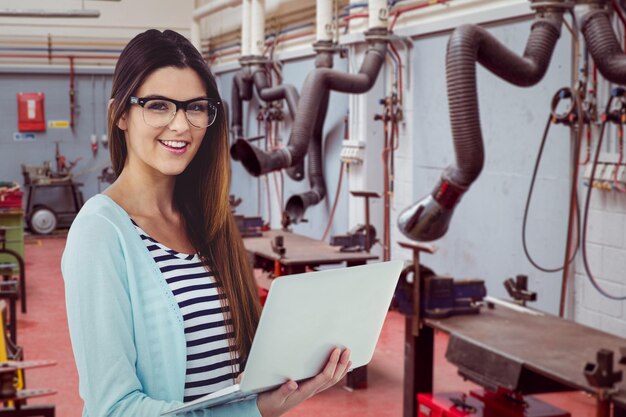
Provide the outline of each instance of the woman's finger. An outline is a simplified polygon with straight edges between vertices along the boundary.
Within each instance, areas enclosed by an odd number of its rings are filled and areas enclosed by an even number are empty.
[[[341,350],[338,348],[334,348],[322,372],[315,377],[317,380],[319,377],[319,382],[325,384],[333,378],[341,357]]]
[[[345,349],[341,354],[333,375],[331,379],[324,384],[319,390],[318,392],[325,390],[331,387],[339,382],[345,376],[348,371],[350,364],[351,366],[350,357],[351,352],[350,349]]]
[[[332,379],[340,357],[340,349],[336,348],[331,352],[329,359],[321,372],[314,377],[300,384],[300,391],[304,393],[308,397],[312,396],[321,391],[328,381]]]
[[[276,392],[280,399],[280,404],[284,404],[298,389],[298,385],[295,381],[291,380],[281,386]]]
[[[262,414],[273,415],[278,415],[283,413],[279,411],[284,408],[285,404],[292,396],[292,395],[298,391],[298,384],[294,381],[290,380],[274,390],[262,393],[257,397],[257,405],[260,411],[262,409]]]
[[[340,355],[332,375],[330,377],[318,390],[317,392],[322,391],[336,384],[342,378],[344,374],[349,361],[350,353],[351,353],[349,349],[345,349]]]
[[[350,349],[345,349],[342,353],[339,360],[337,367],[335,371],[335,374],[333,379],[335,383],[339,382],[345,375],[351,364],[350,357],[351,353]]]

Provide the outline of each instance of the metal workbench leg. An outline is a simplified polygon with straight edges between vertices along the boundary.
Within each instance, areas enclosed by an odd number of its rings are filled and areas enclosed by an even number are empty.
[[[361,367],[355,368],[347,374],[347,378],[346,385],[348,388],[355,389],[362,389],[367,388],[367,366],[363,366]]]
[[[620,406],[614,403],[613,406],[613,412],[612,416],[615,417],[626,417],[626,408]]]
[[[404,363],[405,363],[404,380],[403,417],[416,417],[418,407],[417,398],[417,393],[431,393],[433,389],[434,340],[434,332],[432,328],[425,326],[419,329],[419,336],[413,336],[413,317],[405,317],[405,342]]]

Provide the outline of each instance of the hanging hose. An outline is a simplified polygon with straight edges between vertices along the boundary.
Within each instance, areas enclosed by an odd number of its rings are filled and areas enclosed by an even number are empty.
[[[233,78],[231,92],[231,127],[233,135],[233,142],[244,138],[243,131],[243,114],[242,105],[243,101],[248,101],[252,98],[253,86],[252,79],[249,73],[246,69],[242,69],[236,73]],[[233,153],[231,147],[231,155],[234,160],[238,160],[239,156],[235,153]]]
[[[568,2],[556,1],[542,1],[536,5],[536,15],[522,58],[510,50],[483,28],[473,25],[463,25],[453,32],[448,43],[446,67],[449,107],[456,163],[446,168],[439,182],[431,194],[404,210],[399,216],[398,225],[402,233],[410,239],[425,241],[437,240],[446,233],[454,210],[461,197],[480,174],[484,163],[484,153],[476,84],[476,61],[497,76],[519,86],[530,86],[539,82],[547,70],[554,48],[559,37],[564,11],[572,7]]]
[[[551,113],[546,124],[535,164],[527,197],[524,212],[522,230],[522,240],[524,252],[529,262],[537,269],[544,272],[551,273],[563,271],[575,258],[580,245],[580,213],[577,194],[578,172],[578,164],[584,116],[581,109],[580,97],[576,92],[569,88],[561,88],[553,97],[551,105]],[[543,153],[550,127],[554,123],[572,123],[575,115],[578,125],[579,131],[574,145],[575,153],[573,160],[575,161],[571,179],[571,193],[568,207],[576,206],[577,241],[575,250],[561,267],[550,268],[539,265],[533,258],[529,251],[526,237],[527,223],[530,205],[538,170]],[[556,114],[556,108],[560,101],[565,98],[572,98],[571,105],[564,114]],[[568,235],[566,244],[566,248],[570,245]]]
[[[604,117],[602,122],[591,173],[589,187],[585,202],[583,213],[582,240],[582,256],[583,264],[589,280],[593,287],[601,294],[605,297],[614,300],[621,301],[626,300],[626,296],[616,296],[607,292],[599,285],[590,268],[587,253],[587,233],[589,205],[593,188],[593,183],[598,162],[606,125],[611,120],[607,117]],[[614,88],[605,110],[605,114],[609,115],[613,100],[617,97],[624,97],[624,89],[620,88]]]
[[[330,91],[326,91],[321,98],[316,111],[313,125],[312,138],[308,148],[308,176],[311,189],[305,192],[291,196],[286,203],[282,225],[286,228],[291,224],[303,221],[306,210],[311,206],[316,205],[325,198],[327,192],[326,188],[326,184],[323,172],[323,161],[322,148],[324,135],[323,134],[324,125],[329,105]],[[315,61],[316,69],[324,68],[328,69],[333,67],[333,56],[330,51],[322,50],[317,53]],[[287,170],[288,174],[293,171],[293,166]]]
[[[619,84],[626,84],[626,54],[622,51],[622,47],[617,39],[613,29],[608,11],[605,9],[606,1],[594,2],[588,6],[592,9],[581,18],[581,30],[586,41],[589,50],[600,72],[608,81]]]
[[[248,171],[255,176],[276,170],[290,167],[300,162],[306,154],[311,141],[316,121],[311,115],[316,114],[326,94],[335,91],[356,94],[364,93],[370,90],[375,83],[384,60],[384,56],[388,41],[386,29],[372,29],[366,33],[366,39],[368,46],[364,59],[358,74],[349,74],[328,68],[317,66],[305,79],[297,111],[287,146],[278,150],[268,153],[243,141],[239,141],[235,144],[238,148],[235,152]]]

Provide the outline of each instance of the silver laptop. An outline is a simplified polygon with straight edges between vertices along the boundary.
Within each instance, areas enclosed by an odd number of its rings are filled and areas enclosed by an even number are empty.
[[[403,261],[390,261],[346,268],[332,269],[301,274],[282,276],[273,280],[252,345],[244,374],[240,383],[207,395],[162,414],[167,415],[185,412],[249,398],[261,392],[273,389],[290,379],[297,381],[316,376],[323,368],[333,347],[351,348],[352,368],[363,366],[370,362],[403,265]]]

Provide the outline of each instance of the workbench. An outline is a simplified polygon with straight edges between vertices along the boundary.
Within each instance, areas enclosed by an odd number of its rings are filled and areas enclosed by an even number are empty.
[[[281,268],[281,274],[287,275],[306,272],[307,268],[314,268],[319,266],[346,263],[346,266],[353,266],[365,264],[369,260],[379,259],[376,255],[365,252],[341,252],[338,247],[330,246],[325,242],[282,230],[271,230],[263,232],[263,236],[257,237],[247,237],[243,239],[246,250],[254,259],[254,267],[270,266],[278,262]],[[347,375],[347,387],[352,389],[363,388],[367,387],[367,367],[363,366],[355,369]],[[272,249],[271,243],[276,236],[282,236],[286,250],[285,255],[281,256]]]
[[[286,274],[304,273],[307,267],[313,268],[322,265],[327,265],[345,263],[349,266],[361,265],[370,260],[379,259],[376,255],[365,252],[340,252],[339,247],[331,246],[322,241],[282,230],[272,230],[263,232],[263,236],[244,238],[244,244],[247,251],[255,257],[255,261],[268,261],[273,262],[278,260],[283,267]],[[286,254],[282,257],[272,250],[271,241],[278,235],[283,236]]]
[[[587,363],[596,363],[596,353],[602,348],[614,351],[614,371],[626,371],[626,365],[620,363],[620,348],[626,347],[626,339],[616,336],[556,316],[498,303],[491,308],[484,307],[479,315],[454,316],[444,319],[424,319],[417,341],[416,359],[422,372],[414,374],[419,392],[432,392],[433,330],[440,330],[450,335],[446,358],[455,365],[461,364],[459,373],[485,386],[490,382],[517,390],[525,394],[571,390],[582,390],[597,396],[599,391],[588,383],[583,372]],[[626,383],[623,379],[614,387],[618,390],[607,399],[614,407],[613,416],[626,416]]]

